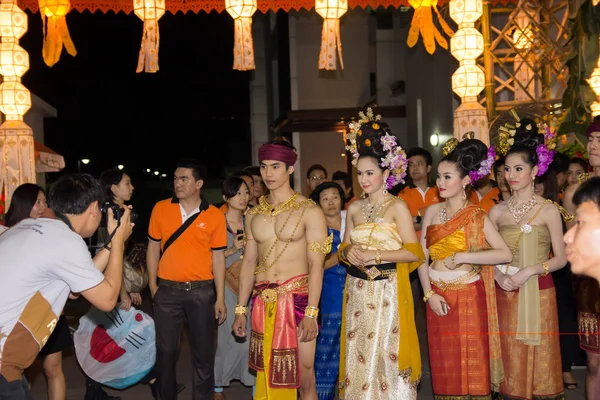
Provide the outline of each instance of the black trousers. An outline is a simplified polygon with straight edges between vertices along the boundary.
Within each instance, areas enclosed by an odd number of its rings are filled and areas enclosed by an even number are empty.
[[[24,375],[21,380],[14,381],[9,383],[0,373],[0,400],[33,400],[32,394],[29,389],[27,380]]]
[[[573,278],[569,263],[565,267],[552,273],[556,292],[559,326],[561,355],[563,372],[571,372],[571,365],[581,363],[579,343],[577,313],[576,301],[573,292]]]
[[[156,329],[157,363],[156,367],[159,396],[163,400],[177,400],[177,394],[176,367],[184,321],[187,321],[194,373],[193,378],[193,400],[212,400],[214,388],[215,329],[216,323],[214,309],[216,296],[213,283],[188,291],[183,291],[163,285],[159,286],[154,298],[154,317]]]

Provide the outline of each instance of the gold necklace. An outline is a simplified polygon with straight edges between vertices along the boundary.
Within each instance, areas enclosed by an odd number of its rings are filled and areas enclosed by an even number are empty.
[[[378,218],[382,217],[381,212],[386,204],[393,200],[393,196],[392,198],[382,201],[373,205],[368,200],[364,201],[361,205],[361,209],[364,220],[368,223],[373,222]]]
[[[298,210],[303,202],[296,202],[297,197],[301,194],[299,192],[295,192],[290,198],[283,202],[275,206],[273,206],[266,201],[266,196],[261,196],[257,205],[251,208],[248,212],[249,215],[260,214],[272,217],[274,217],[281,213],[281,212],[288,211]]]
[[[509,199],[507,203],[507,206],[513,217],[516,223],[519,224],[523,217],[533,209],[538,202],[533,194],[532,198],[522,205],[517,207],[516,201],[514,196]]]
[[[443,223],[446,223],[456,216],[459,212],[465,208],[469,201],[467,199],[463,204],[452,216],[453,217],[448,217],[447,212],[447,202],[445,206],[440,209],[439,214],[440,221]]]
[[[265,264],[270,257],[276,246],[279,241],[283,241],[280,237],[284,231],[289,221],[295,210],[291,210],[278,233],[277,233],[272,245],[265,256],[258,265],[255,270],[254,275],[257,275],[268,270],[276,264],[286,250],[289,245],[294,237],[296,232],[302,221],[306,210],[310,204],[315,204],[312,200],[308,199],[296,204],[303,207],[302,211],[294,228],[288,239],[285,241],[285,245],[284,247],[277,257],[275,257],[274,261],[268,265]]]

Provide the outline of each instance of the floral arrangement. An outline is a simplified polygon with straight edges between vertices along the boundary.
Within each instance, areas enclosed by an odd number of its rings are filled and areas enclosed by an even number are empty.
[[[486,159],[482,161],[478,170],[469,172],[469,176],[472,183],[473,183],[489,175],[491,171],[496,160],[496,152],[494,147],[490,146],[488,149]]]
[[[371,123],[371,127],[381,135],[380,139],[386,156],[381,159],[380,166],[389,170],[391,173],[386,182],[387,189],[390,189],[396,185],[405,182],[407,167],[408,163],[405,152],[401,146],[396,143],[397,138],[384,131],[380,131],[381,127],[378,123],[381,119],[381,115],[374,115],[372,109],[368,108],[366,114],[359,111],[359,120],[348,123],[350,131],[346,137],[349,143],[345,148],[353,155],[352,164],[356,166],[359,156],[357,145],[357,138],[362,135],[361,127],[366,124]],[[365,146],[370,147],[372,142],[368,138],[365,142]]]

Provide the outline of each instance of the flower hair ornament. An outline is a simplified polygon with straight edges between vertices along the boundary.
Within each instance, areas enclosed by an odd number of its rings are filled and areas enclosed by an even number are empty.
[[[555,152],[557,135],[546,123],[542,122],[537,124],[538,132],[544,132],[544,143],[540,144],[536,147],[536,151],[538,158],[537,166],[538,168],[537,176],[541,176],[545,174],[553,160]],[[497,148],[498,155],[505,156],[509,150],[514,144],[514,137],[516,133],[516,129],[521,127],[521,120],[514,109],[510,109],[510,113],[517,122],[513,125],[509,123],[505,124],[498,129],[499,135],[499,142]],[[526,132],[534,131],[534,125],[530,123],[523,127]]]
[[[386,187],[388,190],[400,183],[405,183],[406,172],[408,163],[405,152],[401,146],[397,144],[396,137],[390,134],[380,127],[379,122],[381,119],[381,115],[374,115],[372,109],[368,108],[366,114],[363,111],[359,112],[359,120],[350,122],[348,126],[350,131],[346,136],[349,143],[346,148],[352,155],[352,165],[356,166],[360,155],[357,146],[357,138],[362,135],[361,129],[363,125],[371,123],[371,128],[379,135],[379,139],[386,154],[381,160],[379,165],[383,168],[387,169],[391,172],[386,182]],[[368,138],[364,143],[366,147],[371,147],[371,142]]]
[[[495,148],[492,146],[490,146],[487,152],[486,159],[482,161],[478,170],[469,171],[469,176],[472,183],[473,183],[489,175],[497,158]],[[446,143],[443,148],[442,152],[444,157],[451,153],[455,149],[459,142],[456,138],[450,138]],[[468,132],[463,135],[462,140],[474,139],[474,132]]]

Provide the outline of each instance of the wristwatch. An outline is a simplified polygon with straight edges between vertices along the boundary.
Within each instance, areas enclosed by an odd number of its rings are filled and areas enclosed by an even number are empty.
[[[415,220],[417,224],[420,224],[422,221],[422,217],[419,215],[415,217]]]

